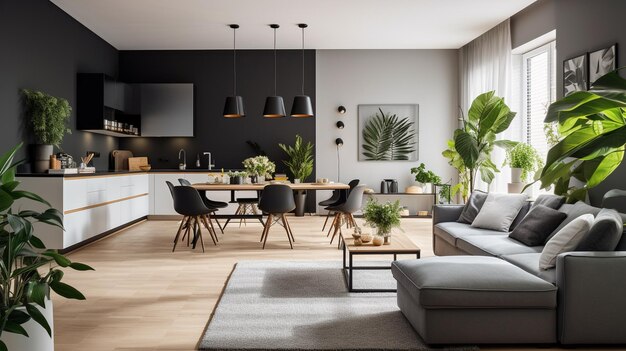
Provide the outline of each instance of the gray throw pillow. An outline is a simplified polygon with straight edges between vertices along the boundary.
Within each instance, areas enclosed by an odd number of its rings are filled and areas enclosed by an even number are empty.
[[[624,226],[622,236],[616,248],[615,247],[615,251],[626,251],[626,226]],[[625,223],[626,225],[626,214],[620,213],[620,217],[622,218],[623,223]]]
[[[545,270],[555,267],[557,258],[558,255],[565,252],[573,251],[582,240],[583,237],[589,232],[594,220],[594,216],[591,214],[583,214],[573,220],[556,233],[552,238],[548,240],[541,253],[539,261],[539,268]]]
[[[478,190],[474,190],[471,194],[461,213],[461,214],[457,222],[471,224],[474,220],[483,206],[488,194],[484,192]]]
[[[538,205],[533,207],[530,211],[524,218],[519,225],[517,225],[509,235],[510,238],[517,240],[528,246],[539,246],[544,244],[548,235],[557,227],[560,225],[567,215],[554,209],[542,205]]]
[[[581,201],[580,201],[567,208],[567,211],[564,211],[567,215],[566,219],[553,231],[547,239],[546,242],[552,238],[555,234],[572,221],[577,218],[584,214],[591,214],[595,217],[600,211],[600,208],[594,207],[587,204]]]
[[[590,230],[577,247],[576,251],[614,251],[622,236],[622,233],[624,229],[622,219],[617,211],[610,209],[602,209],[596,217]]]
[[[470,226],[477,228],[487,229],[504,232],[508,232],[512,223],[520,211],[520,210],[527,202],[527,195],[523,194],[503,194],[489,193],[485,202],[480,211]]]
[[[533,203],[533,207],[541,205],[554,209],[559,209],[565,202],[566,198],[562,196],[550,194],[542,194],[537,197]]]

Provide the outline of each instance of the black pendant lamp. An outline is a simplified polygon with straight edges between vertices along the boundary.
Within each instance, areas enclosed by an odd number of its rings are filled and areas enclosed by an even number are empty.
[[[266,98],[263,116],[267,118],[278,118],[285,117],[286,114],[283,99],[281,96],[277,96],[277,71],[276,64],[277,60],[276,43],[276,29],[280,27],[278,24],[271,24],[270,26],[274,31],[274,96],[270,96]]]
[[[243,100],[241,96],[237,96],[236,91],[236,81],[237,77],[236,72],[236,30],[240,26],[236,24],[232,24],[228,26],[233,29],[233,95],[226,98],[223,115],[226,118],[237,118],[244,117],[245,115]]]
[[[302,94],[294,97],[291,113],[292,117],[300,118],[305,117],[313,117],[314,114],[310,97],[304,94],[305,80],[305,68],[304,61],[305,57],[304,44],[304,29],[309,26],[306,24],[302,23],[297,26],[302,29]]]

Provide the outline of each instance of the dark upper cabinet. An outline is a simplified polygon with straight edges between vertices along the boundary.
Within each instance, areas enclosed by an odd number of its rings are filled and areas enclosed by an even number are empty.
[[[118,123],[127,127],[131,126],[140,129],[140,93],[137,86],[132,85],[117,81],[112,78],[100,73],[79,73],[77,80],[77,129],[97,133],[118,136],[134,136],[129,132],[122,132],[123,127],[115,128],[121,131],[112,130],[111,126],[105,126],[105,120]]]

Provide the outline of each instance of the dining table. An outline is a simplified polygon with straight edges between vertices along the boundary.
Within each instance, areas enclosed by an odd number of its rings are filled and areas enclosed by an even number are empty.
[[[235,193],[238,191],[257,191],[260,196],[264,187],[271,184],[281,184],[288,185],[294,192],[294,196],[305,196],[307,191],[328,190],[347,190],[350,188],[347,184],[331,182],[325,183],[301,183],[279,182],[268,182],[264,183],[237,184],[217,183],[196,183],[191,185],[200,192],[201,196],[205,197],[207,191],[231,191],[231,203],[236,203],[236,197]],[[225,214],[219,214],[218,218],[236,219],[245,218],[253,218],[262,219],[262,215],[247,215]],[[296,201],[296,208],[295,212],[297,216],[304,216],[304,201]]]

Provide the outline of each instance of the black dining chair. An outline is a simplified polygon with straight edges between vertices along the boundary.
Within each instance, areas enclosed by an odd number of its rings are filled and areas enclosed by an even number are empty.
[[[210,221],[211,214],[215,212],[215,209],[209,208],[205,205],[196,189],[192,187],[184,186],[175,186],[167,180],[167,184],[171,192],[173,199],[175,211],[184,217],[175,236],[172,252],[174,252],[181,234],[185,230],[181,242],[187,237],[187,245],[189,245],[191,233],[193,231],[194,238],[192,242],[194,249],[199,239],[203,251],[205,251],[202,234],[201,226],[205,227],[209,233],[215,245],[217,245],[218,239],[214,228]]]
[[[277,223],[283,226],[287,234],[291,249],[293,249],[294,236],[285,214],[291,212],[296,208],[292,188],[286,185],[274,184],[265,186],[259,201],[259,209],[268,215],[262,234],[261,238],[264,250],[270,228]]]
[[[354,219],[353,214],[362,208],[363,194],[365,189],[365,185],[357,185],[350,193],[347,199],[344,203],[334,206],[327,207],[335,213],[334,219],[331,225],[331,229],[335,228],[330,242],[331,245],[337,233],[341,233],[341,228],[343,223],[347,223],[351,226],[359,228]]]
[[[203,192],[199,192],[204,203],[208,208],[212,208],[216,209],[224,208],[228,207],[228,203],[219,201],[215,201],[210,199],[206,197],[206,192],[202,191]],[[178,180],[181,186],[192,186],[191,182],[183,178],[179,178]],[[223,228],[219,222],[217,218],[213,217],[212,218],[218,226],[222,234],[224,234]]]
[[[324,231],[329,218],[334,212],[328,208],[331,206],[337,206],[343,204],[347,199],[351,191],[360,183],[360,179],[354,179],[349,182],[349,189],[345,189],[337,190],[339,193],[338,199],[334,202],[330,204],[325,208],[328,212],[323,226],[322,231]],[[332,226],[328,230],[327,236],[329,236],[332,230]]]

